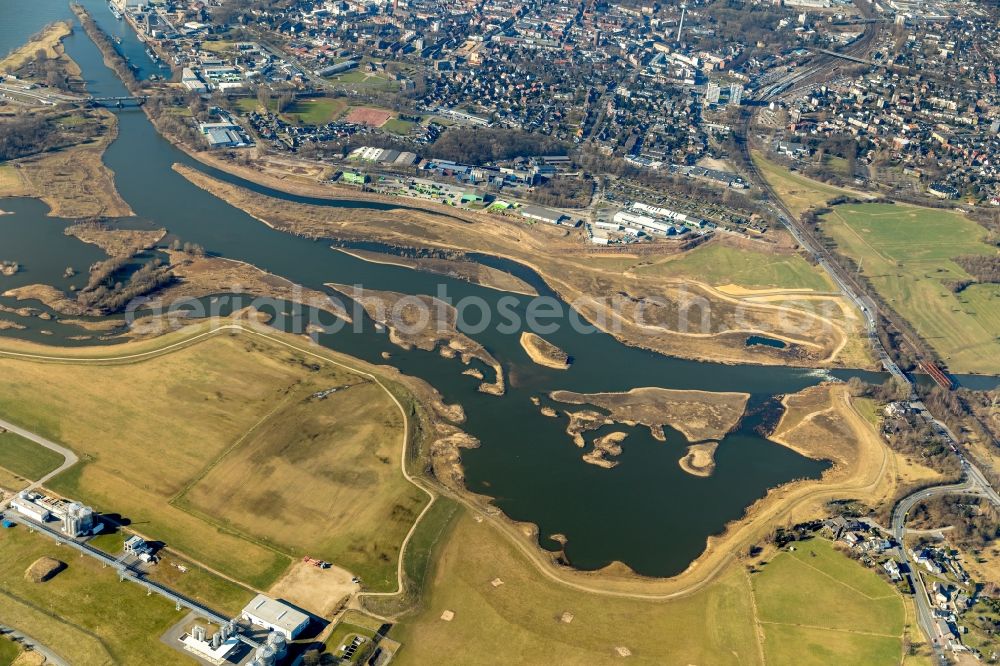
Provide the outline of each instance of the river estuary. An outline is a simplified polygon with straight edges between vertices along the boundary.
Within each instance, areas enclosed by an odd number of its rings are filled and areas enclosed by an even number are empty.
[[[365,333],[342,332],[321,336],[319,343],[374,363],[384,363],[381,352],[391,352],[393,365],[434,385],[448,403],[460,403],[468,414],[464,429],[481,441],[482,447],[462,453],[469,489],[496,498],[495,503],[512,518],[538,524],[544,548],[558,548],[543,535],[560,533],[569,538],[565,553],[574,567],[590,570],[617,560],[648,576],[668,576],[684,570],[705,548],[706,538],[740,515],[769,488],[799,477],[817,478],[828,464],[807,459],[756,434],[755,426],[774,415],[772,396],[813,385],[827,375],[796,368],[737,366],[687,361],[628,347],[603,333],[581,335],[565,324],[547,338],[574,356],[570,371],[549,370],[531,362],[518,343],[518,336],[491,330],[473,336],[493,353],[508,374],[508,393],[501,398],[477,392],[478,381],[460,374],[463,366],[436,353],[401,350],[368,323]],[[330,248],[330,243],[307,240],[274,230],[189,183],[170,168],[177,161],[223,177],[188,158],[159,136],[141,111],[121,111],[119,136],[105,154],[105,163],[115,172],[119,191],[138,216],[124,224],[167,228],[174,237],[199,244],[212,254],[242,260],[316,290],[327,291],[323,283],[361,284],[368,288],[433,295],[443,283],[452,299],[475,295],[492,304],[507,294],[463,282],[394,266],[364,262]],[[668,428],[666,443],[655,441],[646,428],[631,428],[618,467],[608,470],[586,464],[565,431],[565,419],[544,417],[530,399],[560,388],[579,392],[620,391],[642,386],[750,392],[752,411],[737,430],[724,439],[716,453],[716,473],[704,479],[683,472],[677,462],[687,452],[684,437]],[[73,280],[62,277],[67,265],[82,270],[104,257],[102,251],[62,234],[69,221],[46,217],[46,206],[33,199],[0,200],[13,215],[0,216],[0,258],[20,261],[24,270],[3,282],[3,288],[42,282],[66,289]],[[35,0],[28,11],[19,0],[0,0],[0,52],[9,51],[52,20],[73,18],[64,0]],[[80,28],[65,42],[70,55],[81,65],[92,95],[125,95],[124,86],[104,64],[97,49]],[[103,0],[82,1],[106,32],[122,37],[122,49],[145,77],[159,72],[133,34],[112,16]],[[12,316],[29,327],[2,334],[56,345],[93,344],[68,339],[87,331],[55,322]],[[369,206],[355,202],[321,201],[323,205],[356,207],[360,217]],[[521,315],[528,298],[515,295]],[[297,200],[303,200],[256,187],[258,191]],[[10,306],[26,305],[0,297],[0,303]],[[237,178],[224,176],[228,181],[249,185]]]

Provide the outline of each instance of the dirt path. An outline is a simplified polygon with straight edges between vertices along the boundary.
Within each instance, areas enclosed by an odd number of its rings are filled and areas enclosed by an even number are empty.
[[[104,364],[118,362],[131,362],[158,357],[208,338],[227,332],[236,332],[261,338],[273,343],[296,351],[326,363],[335,365],[367,378],[380,387],[390,398],[402,415],[403,429],[400,463],[403,477],[426,494],[429,500],[407,533],[401,545],[397,566],[397,591],[385,593],[365,593],[371,596],[395,596],[404,593],[403,568],[405,550],[417,527],[434,503],[438,496],[407,472],[406,457],[409,444],[409,416],[401,403],[377,376],[284,340],[241,323],[226,323],[170,344],[147,351],[117,356],[97,357],[77,357],[13,351],[0,349],[0,355],[34,361],[82,364]],[[79,460],[72,451],[0,420],[0,426],[8,429],[67,456],[67,463],[45,477],[47,481]],[[179,552],[173,551],[199,566],[230,581],[233,579]],[[40,480],[31,487],[40,485]]]

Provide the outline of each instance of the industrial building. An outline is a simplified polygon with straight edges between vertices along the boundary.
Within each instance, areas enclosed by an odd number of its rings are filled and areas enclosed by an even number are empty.
[[[190,651],[202,659],[214,664],[221,664],[226,662],[228,658],[241,643],[237,635],[237,628],[235,622],[230,622],[221,626],[210,638],[205,627],[199,624],[194,625],[189,633],[184,634],[179,639],[186,650]]]
[[[240,133],[240,127],[230,122],[216,122],[214,123],[199,123],[199,130],[205,137],[210,147],[214,148],[225,147],[242,147],[248,145]]]
[[[125,541],[123,548],[125,553],[132,555],[147,563],[154,562],[155,558],[153,548],[142,538],[135,534]]]
[[[14,511],[35,521],[43,524],[52,521],[58,521],[62,523],[61,530],[69,536],[74,538],[98,532],[103,526],[97,519],[93,509],[76,502],[59,499],[50,498],[38,492],[23,491],[11,500],[10,506]]]
[[[647,215],[640,215],[623,211],[616,213],[613,219],[615,222],[627,228],[639,229],[644,232],[658,234],[666,236],[675,236],[682,235],[689,232],[687,227],[659,221],[652,217]]]
[[[242,611],[242,617],[253,624],[281,633],[288,640],[292,640],[308,626],[310,619],[308,615],[283,602],[271,598],[260,593],[256,598],[249,603]]]
[[[566,215],[543,207],[528,205],[520,209],[521,216],[531,219],[557,225],[561,224],[567,219]]]

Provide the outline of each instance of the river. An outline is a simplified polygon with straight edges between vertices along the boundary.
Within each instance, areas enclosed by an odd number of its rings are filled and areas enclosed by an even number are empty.
[[[363,334],[346,331],[319,337],[321,344],[374,363],[383,363],[381,352],[391,352],[391,363],[407,374],[423,378],[440,391],[446,402],[463,404],[468,418],[463,427],[483,444],[462,454],[469,489],[494,497],[496,505],[514,519],[538,524],[544,548],[558,547],[543,536],[558,533],[567,536],[566,554],[573,566],[589,571],[619,560],[646,576],[670,576],[683,570],[704,550],[707,537],[718,532],[772,487],[796,478],[817,478],[828,466],[764,439],[754,430],[760,419],[773,416],[773,396],[814,385],[827,375],[802,369],[715,364],[677,359],[623,345],[604,333],[581,335],[565,324],[547,338],[575,357],[570,371],[548,370],[530,362],[514,334],[503,334],[492,328],[474,336],[500,360],[509,377],[507,395],[496,397],[477,392],[478,381],[460,374],[460,363],[420,350],[405,352],[368,324]],[[460,281],[402,268],[365,262],[331,249],[328,242],[314,241],[275,231],[193,185],[170,168],[177,161],[209,172],[160,137],[141,111],[121,111],[119,136],[105,154],[105,163],[115,172],[119,191],[138,216],[126,224],[168,228],[173,237],[200,244],[209,252],[250,263],[313,289],[326,291],[323,283],[334,282],[433,296],[443,284],[453,300],[472,295],[492,304],[509,295]],[[544,417],[530,399],[560,388],[581,392],[620,391],[642,386],[749,392],[755,412],[718,446],[716,471],[709,479],[687,475],[677,464],[686,451],[683,436],[667,428],[667,443],[655,441],[645,428],[632,428],[618,467],[608,470],[588,465],[565,432],[565,420]],[[34,200],[3,200],[2,207],[16,214],[0,218],[0,257],[20,260],[25,270],[3,283],[6,287],[42,282],[66,288],[71,280],[62,276],[68,265],[82,272],[103,253],[62,233],[68,221],[45,217],[45,206]],[[53,19],[73,17],[62,0],[37,0],[27,12],[17,0],[0,0],[0,52],[7,52]],[[94,95],[121,95],[125,91],[81,28],[66,43],[69,54],[80,64]],[[102,0],[82,1],[105,29],[122,37],[122,46],[144,77],[157,71],[129,30],[122,31]],[[52,344],[84,344],[67,338],[86,332],[57,322],[43,322],[52,335],[40,335],[38,319],[11,317],[31,327],[2,334]],[[324,201],[322,205],[355,207],[364,216],[365,203]],[[523,315],[528,298],[514,295],[517,312]],[[247,184],[228,175],[226,180]]]

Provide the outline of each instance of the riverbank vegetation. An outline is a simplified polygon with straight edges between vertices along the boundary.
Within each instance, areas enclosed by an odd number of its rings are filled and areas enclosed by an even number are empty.
[[[46,26],[23,45],[16,49],[0,60],[0,75],[16,75],[20,80],[35,81],[51,87],[66,90],[71,90],[70,83],[79,84],[80,68],[66,55],[61,41],[72,32],[72,25],[67,21],[59,21]]]
[[[534,269],[565,300],[574,304],[585,318],[614,333],[623,342],[682,357],[720,361],[817,366],[848,362],[852,366],[870,364],[858,334],[858,316],[836,296],[773,296],[761,301],[756,295],[728,294],[688,279],[637,274],[628,270],[648,257],[602,256],[591,254],[580,231],[546,224],[525,224],[521,217],[451,210],[448,214],[411,209],[365,211],[363,217],[351,209],[304,204],[268,197],[214,178],[189,167],[175,164],[175,169],[195,184],[275,228],[308,237],[358,241],[377,241],[400,247],[487,253],[513,260]],[[785,341],[785,347],[747,346],[744,342],[755,332]],[[708,301],[710,308],[694,304]],[[678,251],[665,247],[665,254]]]
[[[451,277],[497,290],[535,296],[537,292],[533,287],[523,280],[507,272],[465,259],[463,253],[447,252],[429,252],[415,253],[416,256],[388,254],[352,248],[337,248],[346,254],[372,263],[404,266],[416,270]]]
[[[404,349],[418,348],[427,351],[435,351],[447,358],[458,357],[466,366],[475,360],[493,369],[494,382],[483,382],[478,386],[481,392],[499,396],[505,393],[506,387],[503,368],[494,356],[482,345],[458,330],[458,313],[455,307],[443,301],[427,295],[409,295],[396,292],[366,289],[356,290],[349,285],[326,284],[331,288],[360,304],[371,319],[389,330],[390,341]]]
[[[16,101],[0,105],[0,161],[9,160],[0,183],[0,196],[26,196],[39,198],[50,207],[50,215],[69,218],[120,217],[132,215],[131,209],[117,193],[112,172],[100,160],[104,151],[117,134],[117,119],[109,110],[90,108],[69,108],[63,105],[41,107]],[[40,42],[32,42],[21,49],[29,55],[17,56],[18,70],[29,83],[43,71],[46,85],[70,89],[81,94],[85,88],[77,64],[66,55],[59,41],[71,32],[67,23],[50,26],[39,36]]]
[[[648,427],[655,439],[664,440],[663,427],[669,426],[679,431],[691,442],[720,439],[735,428],[743,414],[749,395],[745,393],[726,392],[688,391],[650,387],[633,389],[624,393],[606,393],[582,394],[569,391],[554,391],[549,395],[554,401],[576,405],[588,405],[607,411],[609,419],[619,423],[640,424]]]

